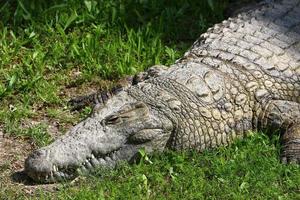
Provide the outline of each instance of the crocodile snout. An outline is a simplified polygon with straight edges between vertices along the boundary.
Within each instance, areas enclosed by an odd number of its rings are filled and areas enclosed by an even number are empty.
[[[43,149],[38,149],[40,150],[35,150],[25,161],[25,171],[29,177],[30,177],[35,180],[40,178],[48,174],[52,171],[52,164],[47,159],[48,154],[47,150]]]

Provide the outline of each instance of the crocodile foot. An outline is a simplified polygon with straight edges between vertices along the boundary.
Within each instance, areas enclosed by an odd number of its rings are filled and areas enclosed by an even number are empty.
[[[283,142],[281,159],[283,163],[296,163],[300,164],[300,125],[299,123],[290,127],[283,136],[282,141]]]

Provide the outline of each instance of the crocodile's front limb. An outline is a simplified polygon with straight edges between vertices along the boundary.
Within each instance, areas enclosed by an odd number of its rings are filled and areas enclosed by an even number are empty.
[[[71,107],[73,111],[76,110],[80,110],[87,106],[95,107],[93,108],[96,109],[106,103],[108,99],[109,99],[113,96],[119,93],[130,86],[138,84],[138,83],[153,77],[156,77],[162,74],[169,68],[163,65],[154,65],[144,72],[141,72],[133,76],[129,76],[127,77],[121,81],[119,83],[109,90],[100,90],[94,93],[86,95],[76,97],[71,99],[68,103]]]
[[[263,128],[267,128],[271,127],[273,132],[276,128],[277,129],[282,131],[282,153],[281,158],[284,163],[289,163],[291,162],[300,163],[300,104],[296,102],[280,100],[271,100],[268,104],[266,110],[262,114],[261,118],[262,118],[261,124]]]
[[[300,126],[299,122],[295,124],[288,129],[287,130],[283,136],[282,141],[283,141],[283,145],[282,149],[283,149],[281,158],[283,163],[291,162],[300,164]]]

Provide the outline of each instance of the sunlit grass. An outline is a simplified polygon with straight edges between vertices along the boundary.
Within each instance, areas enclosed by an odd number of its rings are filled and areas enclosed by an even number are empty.
[[[91,87],[97,89],[106,87],[124,76],[134,74],[156,64],[170,65],[186,51],[196,38],[210,26],[222,20],[227,1],[208,0],[198,1],[126,0],[128,1],[94,0],[57,0],[47,1],[14,0],[0,2],[0,126],[6,135],[21,137],[38,146],[44,146],[54,140],[48,132],[49,123],[59,124],[59,131],[65,132],[67,127],[87,116],[91,110],[89,106],[80,113],[72,113],[67,104],[69,97],[84,94]],[[130,166],[126,164],[113,171],[100,170],[73,185],[68,183],[61,185],[58,192],[48,193],[42,190],[35,195],[39,199],[212,199],[299,199],[300,174],[299,167],[292,165],[282,165],[279,161],[279,146],[278,138],[269,139],[265,136],[255,135],[244,141],[239,141],[229,148],[222,148],[201,154],[194,152],[175,153],[171,152],[150,157],[152,164],[145,162]],[[0,199],[29,198],[28,194],[11,188],[0,181]],[[0,168],[0,172],[8,167],[9,163],[4,163]]]
[[[126,75],[132,75],[145,69],[155,64],[162,64],[169,65],[179,58],[198,36],[202,32],[209,26],[222,19],[222,13],[227,3],[218,3],[211,1],[144,1],[129,0],[127,1],[91,0],[79,1],[81,0],[67,1],[62,0],[46,1],[16,0],[0,2],[0,98],[1,102],[0,121],[6,134],[22,135],[18,129],[25,120],[34,118],[38,121],[46,110],[53,110],[49,114],[64,112],[69,109],[66,104],[69,97],[62,94],[71,87],[84,87],[88,83],[93,85],[97,88],[105,88],[105,85],[98,85],[99,80],[115,81]],[[74,114],[73,124],[78,120],[78,115]],[[63,121],[61,123],[72,123],[72,119],[67,122]],[[77,95],[71,93],[72,97]]]

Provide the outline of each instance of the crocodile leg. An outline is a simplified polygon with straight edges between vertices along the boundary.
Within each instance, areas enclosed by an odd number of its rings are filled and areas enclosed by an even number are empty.
[[[127,78],[120,82],[114,87],[110,90],[101,90],[91,94],[87,95],[79,96],[71,99],[68,103],[72,108],[71,111],[80,110],[87,106],[90,106],[95,108],[95,106],[98,107],[106,103],[106,101],[112,97],[112,96],[117,94],[132,85],[135,85],[147,79],[158,76],[165,72],[168,67],[167,67],[163,65],[154,65],[144,72],[141,72],[133,76],[128,76]]]
[[[300,163],[300,104],[296,102],[280,100],[273,100],[268,104],[267,108],[263,114],[263,118],[262,123],[263,127],[273,131],[277,129],[282,132],[282,153],[281,158],[283,163],[289,163],[293,162],[296,163]]]
[[[300,123],[298,122],[289,128],[285,133],[282,138],[283,145],[283,149],[281,157],[283,163],[293,162],[294,163],[300,163]]]

